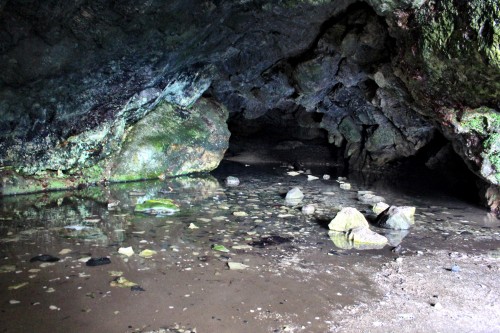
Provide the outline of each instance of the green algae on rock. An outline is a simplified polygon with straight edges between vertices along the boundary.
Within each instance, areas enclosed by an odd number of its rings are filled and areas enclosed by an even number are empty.
[[[226,125],[227,111],[219,105],[207,99],[201,98],[189,109],[182,109],[167,103],[162,103],[136,124],[127,133],[121,151],[115,156],[111,157],[107,166],[106,176],[109,181],[126,181],[179,175],[211,170],[216,168],[228,146],[229,132]]]
[[[172,200],[168,199],[159,198],[157,199],[153,199],[147,200],[142,203],[136,205],[134,211],[137,212],[149,214],[157,214],[161,215],[172,214],[180,210],[178,205],[173,202]]]

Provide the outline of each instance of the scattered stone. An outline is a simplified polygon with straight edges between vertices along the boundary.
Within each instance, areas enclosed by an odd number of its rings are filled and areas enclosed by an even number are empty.
[[[297,187],[293,187],[286,195],[286,197],[285,199],[286,203],[291,205],[295,205],[299,203],[303,200],[304,196],[303,192]]]
[[[291,172],[287,172],[287,174],[294,177],[300,175],[301,173],[294,171],[289,171]]]
[[[310,204],[302,207],[302,210],[301,210],[304,215],[310,215],[314,214],[315,210],[315,206],[311,204]]]
[[[240,184],[240,180],[236,177],[232,176],[228,176],[225,181],[227,186],[232,186],[230,187],[238,186]]]
[[[235,262],[227,262],[227,264],[230,270],[243,270],[249,267],[250,266],[241,263]]]
[[[374,204],[372,208],[372,210],[377,216],[383,212],[390,207],[389,205],[384,202],[379,202],[375,204]]]
[[[414,223],[414,219],[415,207],[404,206],[400,207],[395,206],[391,206],[390,208],[382,212],[376,219],[375,223],[378,227],[397,230],[405,230],[410,228]]]
[[[375,204],[380,202],[384,202],[387,201],[383,197],[375,195],[372,191],[358,191],[358,195],[357,197],[360,202],[367,204]]]
[[[63,249],[58,253],[61,255],[65,255],[70,253],[74,250],[69,249],[65,248],[67,249]]]
[[[200,228],[193,223],[189,223],[191,224],[187,227],[190,229],[198,229]]]
[[[213,250],[221,252],[230,252],[224,245],[214,244],[212,247]]]
[[[349,183],[341,183],[340,186],[341,189],[346,190],[350,190],[351,188],[351,184]]]
[[[34,257],[30,259],[30,262],[38,262],[36,261],[45,262],[56,262],[60,260],[60,258],[52,256],[53,255],[44,254],[43,255],[39,255]]]
[[[132,246],[128,246],[130,247],[121,247],[118,249],[118,253],[125,255],[130,257],[131,256],[135,254],[134,250],[133,250]]]
[[[10,299],[9,304],[13,305],[18,304],[22,303],[21,302],[17,300],[11,300]]]
[[[139,253],[139,256],[143,258],[151,258],[152,256],[157,254],[157,251],[148,249],[145,249]]]
[[[50,305],[49,308],[51,310],[55,310],[59,311],[60,309],[60,308],[54,305]]]
[[[315,176],[309,175],[308,174],[307,179],[308,181],[317,180],[320,178]]]
[[[29,282],[25,282],[21,283],[14,285],[8,287],[8,290],[16,290],[21,288],[29,284],[27,283]]]
[[[88,266],[92,267],[97,266],[106,265],[111,263],[111,260],[107,257],[98,257],[94,258],[90,258],[87,262],[86,260],[86,266]]]
[[[249,215],[245,212],[241,211],[236,211],[232,213],[234,214],[233,215],[237,217],[245,217]]]
[[[369,224],[363,215],[356,209],[351,207],[347,207],[342,209],[328,225],[330,230],[342,232],[346,232],[352,229],[359,227],[363,227],[368,228]]]
[[[460,267],[458,265],[454,264],[453,266],[452,264],[450,271],[453,272],[460,272]]]
[[[325,180],[330,180],[331,176],[327,174],[324,174],[322,178]]]

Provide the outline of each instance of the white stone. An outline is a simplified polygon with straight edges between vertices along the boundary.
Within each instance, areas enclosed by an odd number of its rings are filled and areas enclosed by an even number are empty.
[[[135,253],[132,247],[131,246],[129,247],[121,247],[118,249],[118,253],[128,256],[131,256],[135,254]]]
[[[288,204],[297,204],[301,202],[304,197],[304,195],[302,191],[297,187],[295,187],[288,191],[288,192],[285,199]]]
[[[379,202],[373,205],[375,206],[372,207],[372,211],[376,214],[378,215],[384,211],[391,206],[383,202]]]
[[[302,207],[302,213],[305,215],[310,215],[314,214],[315,210],[315,206],[311,204],[310,204]]]
[[[368,229],[369,225],[366,219],[357,209],[350,207],[346,207],[341,210],[329,224],[329,229],[334,231],[345,232],[358,227],[367,227]]]
[[[346,190],[350,190],[351,188],[351,184],[349,183],[341,183],[340,186],[340,188]]]
[[[238,186],[240,184],[240,180],[236,177],[232,176],[228,176],[226,179],[226,185],[229,186]]]

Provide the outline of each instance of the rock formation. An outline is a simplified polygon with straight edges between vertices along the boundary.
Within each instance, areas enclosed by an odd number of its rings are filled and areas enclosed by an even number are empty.
[[[0,2],[0,159],[3,194],[73,187],[87,183],[168,176],[216,168],[227,146],[230,135],[225,124],[228,116],[236,129],[257,123],[288,130],[292,139],[325,138],[340,151],[351,169],[381,169],[391,162],[413,155],[430,143],[437,130],[442,133],[471,169],[488,184],[487,194],[491,207],[498,207],[498,186],[500,182],[500,6],[497,1],[419,0],[367,0],[363,2],[342,0],[150,1],[75,1],[5,0]],[[164,118],[164,128],[147,129],[162,122]]]

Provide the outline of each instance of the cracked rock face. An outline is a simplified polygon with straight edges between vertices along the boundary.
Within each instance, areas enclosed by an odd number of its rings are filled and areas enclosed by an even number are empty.
[[[293,131],[301,140],[323,136],[341,151],[352,169],[383,168],[387,163],[415,154],[430,142],[437,128],[447,137],[472,170],[491,184],[498,185],[499,176],[497,127],[500,66],[498,48],[500,33],[498,28],[499,8],[495,1],[398,1],[370,0],[363,4],[352,1],[306,1],[278,0],[226,1],[73,1],[8,0],[0,2],[0,159],[4,173],[10,174],[7,184],[24,183],[29,176],[41,182],[49,178],[58,179],[56,188],[114,178],[106,167],[116,162],[132,180],[146,175],[171,174],[162,165],[152,173],[142,167],[119,164],[120,155],[133,154],[127,133],[137,133],[146,120],[160,108],[178,110],[178,115],[201,112],[200,103],[211,106],[221,130],[216,150],[195,168],[180,160],[170,167],[178,174],[215,168],[227,147],[228,134],[218,109],[242,129],[249,123],[274,121],[277,128],[293,125]],[[172,161],[172,149],[165,148],[148,164],[152,169],[161,156]],[[157,142],[146,136],[136,140],[140,147],[154,147]],[[190,160],[196,159],[203,147],[194,141]],[[171,147],[176,138],[163,139],[165,147]],[[55,188],[50,183],[44,187],[25,187],[31,190]],[[182,124],[176,135],[182,138]]]

